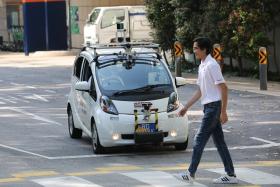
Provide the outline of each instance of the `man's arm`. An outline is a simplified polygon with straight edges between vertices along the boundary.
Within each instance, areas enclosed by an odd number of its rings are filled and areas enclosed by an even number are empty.
[[[192,97],[187,103],[179,112],[179,116],[184,116],[187,111],[196,101],[200,99],[201,95],[201,91],[200,88],[199,88]]]
[[[226,84],[224,83],[220,83],[222,84],[218,84],[218,86],[221,92],[221,99],[222,103],[221,112],[220,118],[221,124],[223,124],[227,122],[228,120],[227,111],[225,110],[227,110],[228,94],[228,89]]]

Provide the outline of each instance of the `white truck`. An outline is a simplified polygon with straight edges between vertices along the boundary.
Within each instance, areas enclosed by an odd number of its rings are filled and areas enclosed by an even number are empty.
[[[129,42],[143,42],[147,41],[148,42],[153,40],[151,35],[152,31],[150,24],[146,16],[145,6],[115,6],[111,7],[98,7],[94,8],[88,16],[87,22],[84,27],[84,44],[109,43],[116,42],[116,40],[125,39]]]

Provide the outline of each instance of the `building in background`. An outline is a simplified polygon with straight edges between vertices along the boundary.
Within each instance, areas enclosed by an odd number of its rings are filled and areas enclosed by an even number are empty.
[[[23,12],[21,0],[0,0],[0,40],[8,42],[10,42],[14,40],[23,40]]]
[[[68,36],[67,40],[69,48],[80,48],[83,43],[83,28],[86,21],[88,15],[94,7],[103,6],[109,6],[132,5],[144,5],[144,0],[65,0],[66,7],[66,23],[68,28]],[[37,3],[55,2],[56,0],[51,0],[52,1],[44,0],[31,0],[0,0],[0,43],[2,39],[5,43],[12,43],[16,40],[23,40],[24,32],[23,34],[24,22],[23,8],[24,2],[30,2]],[[56,1],[65,1],[63,0],[58,0]],[[49,15],[52,12],[48,12]],[[20,42],[23,43],[23,41]]]

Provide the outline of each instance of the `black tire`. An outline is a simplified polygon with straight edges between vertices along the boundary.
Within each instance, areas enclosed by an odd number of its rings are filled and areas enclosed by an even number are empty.
[[[92,123],[91,129],[92,135],[91,140],[92,138],[92,148],[94,153],[97,154],[101,154],[105,152],[104,148],[100,143],[97,129],[95,123]]]
[[[185,142],[181,143],[179,143],[175,144],[175,149],[178,151],[186,150],[188,146],[188,138]]]
[[[73,117],[73,116],[72,112],[71,107],[68,112],[68,128],[70,137],[74,139],[78,139],[82,137],[82,130],[77,128],[75,128]]]

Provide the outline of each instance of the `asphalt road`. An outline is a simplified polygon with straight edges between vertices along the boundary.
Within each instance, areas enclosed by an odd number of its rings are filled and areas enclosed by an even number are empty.
[[[173,147],[156,147],[152,146],[116,148],[110,149],[106,155],[93,155],[91,148],[90,139],[85,136],[79,140],[72,140],[68,134],[66,109],[67,97],[70,87],[70,80],[72,65],[74,57],[12,57],[0,58],[0,186],[40,187],[38,186],[54,187],[71,186],[80,187],[84,186],[89,187],[103,186],[108,187],[113,187],[184,186],[190,185],[176,178],[176,174],[185,171],[190,161],[192,146],[192,141],[201,119],[202,112],[200,103],[196,103],[188,113],[191,124],[190,135],[190,143],[187,151],[175,151]],[[223,126],[226,140],[233,158],[240,184],[233,186],[280,186],[280,101],[279,97],[270,96],[240,91],[230,90],[228,111],[229,117],[229,122]],[[223,172],[223,166],[211,139],[207,145],[197,174],[196,183],[192,186],[214,186],[211,181]],[[197,86],[189,84],[179,89],[180,100],[184,103],[189,99]]]

